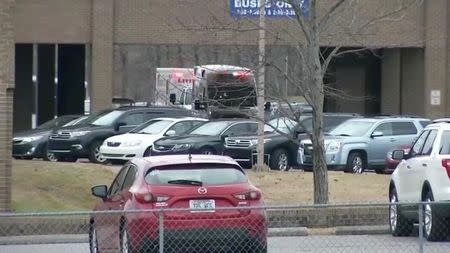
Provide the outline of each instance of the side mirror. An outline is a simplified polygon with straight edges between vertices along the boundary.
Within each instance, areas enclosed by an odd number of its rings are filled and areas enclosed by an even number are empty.
[[[168,130],[165,135],[168,136],[172,136],[176,135],[176,134],[175,130]]]
[[[228,135],[221,135],[221,140],[225,141],[226,138],[230,136]]]
[[[107,194],[107,186],[105,185],[96,185],[98,186],[94,186],[91,188],[91,192],[93,196],[101,198],[106,198]]]
[[[115,124],[114,129],[115,131],[119,131],[122,126],[126,126],[127,124],[124,122],[119,122]]]
[[[392,153],[392,158],[393,160],[397,160],[399,161],[403,159],[404,159],[405,155],[404,150],[394,150]]]
[[[384,135],[383,134],[381,131],[374,131],[371,135],[372,138],[376,137],[380,137]]]
[[[175,104],[176,100],[176,94],[172,93],[170,94],[169,95],[169,101],[171,104]]]

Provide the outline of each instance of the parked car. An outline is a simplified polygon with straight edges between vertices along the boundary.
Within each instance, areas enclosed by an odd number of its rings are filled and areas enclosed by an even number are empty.
[[[194,127],[207,121],[206,119],[189,117],[183,118],[157,118],[146,122],[127,133],[110,137],[105,140],[100,148],[101,156],[114,164],[117,163],[122,163],[136,157],[137,158],[150,156],[151,151],[153,144],[153,142],[165,136],[175,136],[183,134]]]
[[[240,166],[229,157],[205,155],[176,155],[172,156],[154,156],[132,160],[123,166],[109,188],[105,185],[92,186],[92,194],[99,198],[95,206],[94,211],[121,211],[113,214],[94,213],[90,220],[89,238],[90,252],[104,252],[108,250],[124,252],[158,252],[159,217],[164,217],[164,244],[166,248],[175,247],[180,252],[209,252],[215,249],[221,252],[250,252],[263,253],[267,252],[267,219],[266,212],[260,208],[264,203],[261,191],[252,184]],[[160,216],[161,208],[165,209],[164,213]],[[237,209],[243,206],[247,209]],[[217,208],[229,208],[221,210]]]
[[[385,161],[385,165],[384,170],[376,170],[376,173],[379,174],[385,174],[392,173],[396,168],[400,161],[393,159],[392,154],[394,150],[399,150],[399,149],[403,150],[405,154],[408,154],[410,150],[411,146],[412,145],[401,145],[391,150],[387,153]]]
[[[396,169],[391,176],[391,180],[389,186],[389,201],[394,204],[401,203],[410,203],[403,205],[391,205],[389,211],[389,217],[391,233],[395,236],[405,236],[410,235],[413,230],[414,223],[419,221],[419,209],[418,202],[426,202],[422,207],[423,213],[423,233],[425,238],[430,241],[445,240],[449,234],[450,206],[450,121],[447,122],[430,124],[421,131],[418,137],[413,144],[409,154],[405,154],[403,149],[393,151],[393,159],[400,161]],[[440,202],[440,204],[433,204],[430,202]]]
[[[311,115],[312,111],[312,107],[309,104],[301,102],[283,103],[271,102],[267,102],[265,108],[268,113],[268,115],[266,115],[266,120],[271,120],[277,118],[284,117],[289,118],[293,118],[297,117],[301,115]]]
[[[425,118],[403,117],[394,116],[396,117],[383,116],[379,117],[351,119],[341,124],[327,134],[324,139],[326,160],[329,169],[341,170],[352,173],[362,173],[365,169],[372,168],[376,170],[384,170],[384,163],[387,152],[396,146],[410,144],[421,130],[431,121]],[[298,162],[300,166],[312,166],[312,161],[313,147],[310,140],[302,140],[299,149]]]
[[[16,133],[13,138],[13,145],[12,156],[17,159],[25,159],[30,160],[34,158],[41,158],[47,161],[51,161],[55,160],[53,154],[50,152],[48,152],[48,139],[52,131],[52,130],[60,128],[64,126],[74,125],[80,123],[78,122],[86,118],[85,116],[77,115],[64,115],[48,121],[33,129]]]
[[[135,106],[126,106],[115,109],[105,110],[87,119],[80,125],[64,127],[53,132],[49,139],[49,152],[53,152],[58,161],[74,162],[79,158],[88,158],[90,162],[97,163],[102,163],[106,161],[100,154],[100,147],[106,138],[116,135],[126,133],[139,125],[153,118],[160,117],[180,117],[191,116],[192,112],[180,108],[160,106],[145,107]]]
[[[218,120],[210,121],[195,128],[183,135],[170,137],[164,137],[153,143],[152,155],[183,154],[222,154],[224,149],[224,142],[226,137],[240,135],[248,133],[250,135],[254,135],[257,130],[257,123],[254,121],[243,119],[224,119]]]
[[[268,122],[265,127],[264,144],[265,159],[270,168],[274,170],[286,170],[296,165],[298,149],[299,147],[298,138],[309,138],[305,132],[311,132],[312,128],[312,116],[307,114],[300,117],[299,123],[287,117],[276,118]],[[225,145],[224,154],[233,158],[243,166],[248,167],[252,165],[256,159],[257,135],[245,136],[240,135],[226,138]],[[328,132],[340,123],[357,116],[353,114],[335,113],[325,113],[323,117],[324,121],[324,131]]]

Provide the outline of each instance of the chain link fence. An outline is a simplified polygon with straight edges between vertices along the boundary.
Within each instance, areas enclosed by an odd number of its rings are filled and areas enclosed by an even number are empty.
[[[110,210],[91,212],[16,213],[0,213],[0,252],[150,252],[325,252],[450,252],[449,220],[448,203],[436,203],[378,204],[311,205],[250,207],[203,209],[164,208],[149,210],[119,211],[112,205]]]

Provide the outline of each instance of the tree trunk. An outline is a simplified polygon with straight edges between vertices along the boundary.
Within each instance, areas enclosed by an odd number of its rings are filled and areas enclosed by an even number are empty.
[[[329,200],[328,191],[328,171],[325,156],[323,132],[323,112],[324,94],[322,68],[320,57],[320,45],[319,38],[320,34],[316,12],[316,0],[311,0],[311,29],[308,54],[309,62],[313,64],[312,68],[309,70],[312,78],[311,83],[311,89],[313,113],[313,130],[312,134],[313,154],[314,201],[315,204],[327,204]]]

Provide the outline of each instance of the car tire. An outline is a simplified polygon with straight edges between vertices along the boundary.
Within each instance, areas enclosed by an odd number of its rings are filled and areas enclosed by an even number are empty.
[[[439,206],[430,204],[423,204],[423,222],[424,220],[423,231],[424,237],[429,241],[441,241],[446,239],[449,231],[448,222],[444,217],[440,216],[437,210]],[[425,195],[423,202],[434,202],[433,192],[430,189]]]
[[[132,247],[130,243],[130,237],[128,230],[128,226],[126,221],[123,221],[120,227],[120,252],[123,253],[132,253],[136,252]]]
[[[401,207],[397,204],[395,203],[398,203],[398,196],[395,188],[393,188],[390,193],[389,196],[389,200],[392,205],[389,206],[389,225],[391,233],[394,236],[408,236],[412,233],[414,226],[414,222],[413,220],[403,216],[401,211]]]
[[[345,170],[345,172],[349,173],[360,174],[364,172],[366,164],[366,160],[364,156],[361,152],[355,151],[351,151],[347,159],[347,164]]]
[[[106,159],[102,158],[100,152],[100,146],[102,145],[102,141],[94,141],[91,145],[89,151],[89,160],[91,163],[95,163],[104,164],[106,161]]]
[[[215,155],[216,153],[217,152],[213,149],[208,147],[204,147],[206,148],[202,148],[200,151],[200,154],[209,155]]]
[[[151,154],[152,146],[150,146],[144,151],[143,156],[143,157],[147,157],[151,156]]]
[[[95,222],[93,221],[91,221],[89,225],[89,245],[90,253],[100,253],[98,245],[97,232],[95,226]]]
[[[47,161],[54,162],[58,161],[54,153],[50,153],[48,150],[48,146],[46,144],[45,147],[43,151],[43,160]]]
[[[289,168],[289,158],[290,160],[289,153],[284,149],[277,149],[273,152],[272,152],[269,164],[270,169],[275,170],[283,171],[287,171]]]

